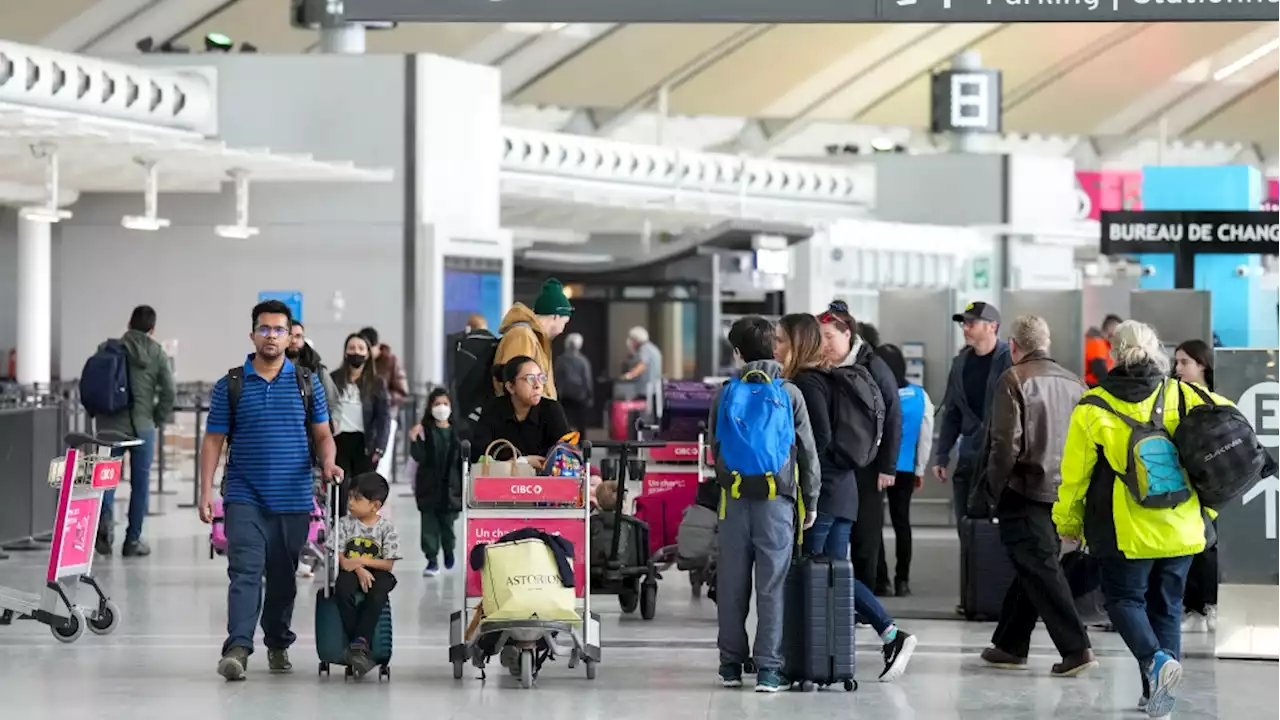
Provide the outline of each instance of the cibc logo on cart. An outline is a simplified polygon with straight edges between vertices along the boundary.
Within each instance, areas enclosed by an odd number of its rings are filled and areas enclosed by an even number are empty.
[[[512,495],[540,495],[544,492],[541,484],[514,484],[510,486],[510,491]]]

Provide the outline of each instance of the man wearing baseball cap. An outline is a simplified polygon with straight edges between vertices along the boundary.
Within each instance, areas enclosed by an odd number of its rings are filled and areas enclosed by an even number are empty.
[[[984,302],[972,302],[951,318],[962,326],[966,345],[955,358],[950,371],[946,393],[941,410],[941,428],[934,459],[934,473],[941,482],[951,481],[953,490],[953,507],[957,528],[968,506],[971,481],[978,468],[985,432],[985,420],[999,376],[1012,365],[1008,343],[997,338],[1002,316],[994,305]],[[947,468],[953,447],[959,452],[954,474],[949,478]]]

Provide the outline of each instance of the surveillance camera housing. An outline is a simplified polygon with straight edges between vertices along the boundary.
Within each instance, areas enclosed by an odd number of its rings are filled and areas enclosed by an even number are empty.
[[[1141,277],[1152,277],[1156,275],[1157,271],[1155,267],[1151,265],[1143,265],[1141,268]]]

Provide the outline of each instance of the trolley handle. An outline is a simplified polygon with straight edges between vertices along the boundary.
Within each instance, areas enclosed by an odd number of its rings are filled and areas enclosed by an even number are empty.
[[[326,553],[328,557],[325,582],[325,597],[329,598],[333,597],[340,566],[339,561],[341,554],[337,529],[338,523],[341,498],[341,484],[325,480],[328,519],[325,539],[327,544]]]

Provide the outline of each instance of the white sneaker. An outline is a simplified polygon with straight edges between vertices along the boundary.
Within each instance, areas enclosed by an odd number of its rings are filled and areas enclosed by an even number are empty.
[[[434,563],[426,566],[422,572],[423,577],[432,577],[436,576],[439,572],[439,568]]]
[[[1183,616],[1181,627],[1182,633],[1204,633],[1209,631],[1208,620],[1206,616],[1192,611],[1187,611]]]
[[[1206,613],[1205,618],[1207,630],[1209,632],[1216,632],[1218,617],[1218,611],[1216,605],[1206,605]]]

